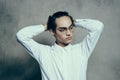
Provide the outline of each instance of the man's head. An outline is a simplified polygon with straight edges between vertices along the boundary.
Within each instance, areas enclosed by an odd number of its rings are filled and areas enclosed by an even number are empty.
[[[57,44],[64,47],[65,46],[69,44],[70,42],[71,44],[73,31],[74,22],[73,18],[67,13],[69,12],[64,12],[60,11],[55,13],[51,16],[49,16],[47,24],[49,32],[50,31],[53,35],[54,33],[54,35],[56,39]]]

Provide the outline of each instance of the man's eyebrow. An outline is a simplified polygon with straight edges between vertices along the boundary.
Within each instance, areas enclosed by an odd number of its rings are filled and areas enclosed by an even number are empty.
[[[74,25],[72,24],[69,26],[69,28]]]
[[[59,27],[59,29],[68,29],[65,27]]]
[[[65,27],[58,27],[61,29],[68,29]],[[74,24],[72,24],[68,27],[70,27]]]

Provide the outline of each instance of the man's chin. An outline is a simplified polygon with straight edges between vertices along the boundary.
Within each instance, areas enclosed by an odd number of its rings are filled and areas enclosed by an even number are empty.
[[[73,41],[68,41],[64,44],[68,44],[67,45],[71,43]]]

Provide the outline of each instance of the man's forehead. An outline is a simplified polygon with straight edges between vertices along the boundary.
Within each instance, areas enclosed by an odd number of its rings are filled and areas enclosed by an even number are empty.
[[[61,17],[56,19],[56,23],[57,27],[69,27],[72,23],[71,19],[69,17],[65,16],[63,17]]]

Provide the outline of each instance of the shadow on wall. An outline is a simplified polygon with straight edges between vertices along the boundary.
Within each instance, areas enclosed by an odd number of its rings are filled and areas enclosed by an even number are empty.
[[[29,56],[24,55],[26,52],[25,51],[23,52],[24,49],[22,49],[18,50],[17,47],[20,46],[16,41],[15,37],[16,31],[17,33],[17,28],[19,20],[19,13],[20,7],[19,9],[20,2],[21,0],[18,1],[14,0],[8,1],[10,0],[0,0],[0,80],[40,80],[41,76],[40,78],[40,72],[37,62],[34,60]],[[20,58],[22,54],[25,56],[27,57],[25,58]]]

